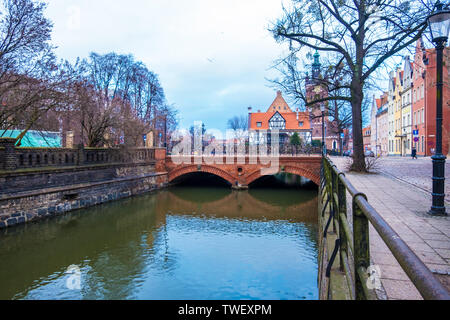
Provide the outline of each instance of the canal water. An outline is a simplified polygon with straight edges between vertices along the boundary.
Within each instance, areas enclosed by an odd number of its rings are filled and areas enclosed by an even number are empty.
[[[180,186],[145,195],[74,212],[62,216],[0,232],[0,299],[236,299],[317,299],[317,191],[300,189],[257,188],[239,192],[215,186],[203,187]]]

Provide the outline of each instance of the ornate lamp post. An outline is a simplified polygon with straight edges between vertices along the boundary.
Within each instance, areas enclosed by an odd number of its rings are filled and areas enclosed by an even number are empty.
[[[167,148],[167,115],[164,115],[164,148]]]
[[[433,162],[433,168],[432,205],[429,214],[434,215],[446,215],[444,200],[445,194],[444,190],[445,174],[445,162],[446,158],[442,153],[442,126],[443,114],[442,110],[443,98],[442,92],[443,84],[443,53],[450,29],[450,11],[446,8],[438,1],[436,5],[436,11],[427,18],[431,34],[432,40],[435,45],[437,58],[436,77],[436,150],[435,155],[431,157]]]

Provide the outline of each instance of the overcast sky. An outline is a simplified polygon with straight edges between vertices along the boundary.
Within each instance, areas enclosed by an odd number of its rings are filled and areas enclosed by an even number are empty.
[[[225,129],[227,120],[235,115],[247,115],[247,107],[252,106],[254,110],[268,108],[277,94],[265,78],[275,78],[276,72],[270,69],[274,60],[282,56],[282,48],[275,41],[267,29],[271,23],[281,16],[282,8],[282,0],[132,0],[122,1],[100,0],[48,0],[47,16],[54,22],[52,42],[58,47],[56,52],[59,58],[74,61],[76,57],[87,57],[90,52],[105,53],[113,51],[124,54],[132,53],[137,60],[143,61],[149,69],[158,74],[169,103],[174,104],[180,113],[180,126],[188,127],[198,120],[202,120],[208,128]]]

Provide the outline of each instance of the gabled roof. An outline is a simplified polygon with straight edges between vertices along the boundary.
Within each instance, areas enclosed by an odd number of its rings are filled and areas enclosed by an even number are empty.
[[[376,105],[378,110],[380,108],[382,104],[381,103],[381,99],[376,99]]]
[[[298,121],[297,120],[297,112],[288,112],[282,113],[278,113],[285,119],[286,123],[286,130],[310,130],[311,128],[309,117],[309,112],[298,112]],[[278,112],[267,112],[263,113],[259,112],[260,113],[250,113],[249,126],[250,130],[269,130],[269,120]],[[304,122],[302,127],[300,127],[298,122]],[[257,125],[260,121],[261,125],[259,128]]]
[[[286,102],[282,96],[282,95],[281,91],[277,91],[277,95],[275,99],[268,109],[267,112],[271,112],[278,111],[281,113],[292,112],[292,111],[289,106]]]

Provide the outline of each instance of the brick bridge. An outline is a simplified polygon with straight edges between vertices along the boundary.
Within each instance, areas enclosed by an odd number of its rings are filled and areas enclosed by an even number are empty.
[[[227,161],[226,157],[218,156],[213,157],[187,156],[166,156],[165,168],[168,173],[168,177],[169,183],[179,177],[190,173],[199,172],[209,173],[218,176],[227,181],[235,188],[246,188],[254,181],[263,176],[282,172],[294,174],[305,177],[318,185],[320,174],[321,156],[316,155],[312,156],[304,155],[299,156],[281,156],[277,158],[271,157],[258,158],[257,161],[250,161],[248,156],[241,158],[238,163],[236,157],[231,161]],[[267,170],[278,158],[278,165],[271,170]]]

